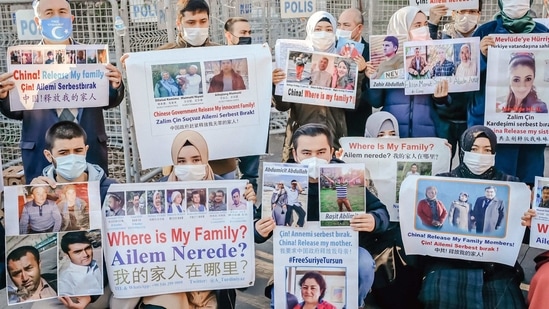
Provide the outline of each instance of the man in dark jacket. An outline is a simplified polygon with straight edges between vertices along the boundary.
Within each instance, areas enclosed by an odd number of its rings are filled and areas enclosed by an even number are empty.
[[[12,80],[13,72],[0,74],[0,110],[3,115],[11,119],[22,120],[22,127],[20,144],[25,175],[27,183],[41,174],[42,170],[48,163],[42,154],[45,143],[43,133],[56,122],[63,120],[75,121],[81,125],[87,133],[90,152],[88,159],[90,163],[97,164],[108,174],[107,136],[105,131],[103,109],[114,108],[120,104],[125,93],[121,72],[110,63],[105,66],[107,71],[105,74],[109,80],[109,103],[103,107],[51,109],[12,111],[10,107],[9,91],[13,89],[15,85]],[[66,36],[61,39],[57,36],[51,37],[52,31],[42,31],[43,39],[41,43],[46,45],[53,44],[71,45],[78,44],[71,38],[73,17],[68,1],[50,0],[40,0],[33,3],[36,15],[35,21],[39,28],[44,29],[51,26],[52,20],[57,18],[63,22],[63,32]]]
[[[344,162],[333,158],[334,149],[331,143],[331,133],[326,125],[311,123],[300,127],[293,133],[292,144],[294,145],[293,156],[297,163],[305,164],[309,166],[309,177],[307,211],[307,221],[319,221],[319,189],[318,182],[319,172],[318,165],[329,163],[342,163]],[[359,301],[359,306],[363,305],[363,301],[367,294],[373,282],[375,266],[373,259],[367,250],[375,244],[375,235],[382,233],[386,230],[389,224],[389,215],[385,205],[366,188],[366,212],[354,216],[350,221],[350,225],[353,230],[359,232],[359,285],[358,289]],[[265,238],[260,235],[255,230],[255,242],[260,243],[266,241],[272,234]]]

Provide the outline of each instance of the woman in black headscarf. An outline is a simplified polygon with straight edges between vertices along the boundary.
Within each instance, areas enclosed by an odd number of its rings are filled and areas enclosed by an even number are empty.
[[[443,258],[425,257],[424,270],[424,278],[419,297],[425,308],[506,308],[513,309],[526,307],[519,283],[523,280],[523,270],[517,262],[514,267],[497,263],[487,262],[478,262]],[[497,142],[496,136],[492,130],[483,126],[473,126],[465,131],[461,138],[460,165],[450,172],[436,175],[440,176],[479,179],[507,181],[519,181],[517,177],[506,174],[494,167]]]

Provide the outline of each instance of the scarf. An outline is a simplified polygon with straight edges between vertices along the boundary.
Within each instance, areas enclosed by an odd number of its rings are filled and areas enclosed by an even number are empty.
[[[536,23],[528,13],[524,16],[517,19],[513,19],[507,16],[503,11],[503,5],[502,0],[498,0],[498,4],[500,11],[495,15],[495,19],[501,18],[503,27],[511,33],[530,33],[535,29]],[[530,0],[530,7],[532,4],[533,0]]]
[[[206,176],[205,180],[214,180],[214,175],[212,170],[208,163],[208,159],[209,157],[207,144],[205,140],[201,134],[195,131],[191,130],[184,130],[179,133],[174,139],[171,150],[172,161],[175,165],[177,162],[177,158],[180,151],[186,144],[190,144],[196,148],[200,154],[202,163],[206,165]],[[176,176],[173,170],[169,175],[168,181],[178,181]]]

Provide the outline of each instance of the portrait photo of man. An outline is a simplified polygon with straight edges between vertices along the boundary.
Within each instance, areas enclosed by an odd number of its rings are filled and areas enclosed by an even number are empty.
[[[60,244],[61,249],[65,256],[65,260],[60,259],[60,265],[58,287],[60,296],[85,295],[100,295],[103,291],[103,277],[102,270],[94,256],[93,247],[87,231],[67,232],[61,238]]]
[[[8,275],[14,286],[8,285],[7,289],[8,293],[8,303],[13,304],[49,298],[57,297],[56,286],[42,277],[41,270],[41,262],[39,250],[32,246],[21,246],[11,251],[8,255],[6,261]]]
[[[383,52],[386,59],[380,63],[378,68],[376,72],[369,78],[374,79],[384,79],[399,78],[403,78],[403,76],[399,76],[398,70],[404,70],[404,61],[402,56],[396,56],[399,49],[399,41],[397,37],[393,36],[386,36],[382,42]]]
[[[215,195],[214,199],[209,208],[209,211],[226,211],[227,209],[226,199],[224,190],[220,189],[219,189],[215,191]]]
[[[243,210],[247,209],[247,205],[246,202],[241,200],[241,193],[239,189],[238,188],[234,188],[231,192],[232,202],[230,206],[230,210]]]
[[[485,195],[481,197],[478,197],[474,205],[470,220],[476,225],[476,231],[478,234],[494,232],[500,228],[504,218],[505,206],[504,201],[496,197],[497,189],[493,186],[489,186],[485,188]]]
[[[542,190],[541,191],[541,200],[538,206],[538,207],[543,208],[549,208],[549,186],[543,186]]]
[[[29,234],[53,232],[58,232],[61,230],[62,222],[62,217],[58,207],[57,206],[54,201],[48,199],[49,187],[41,186],[36,186],[29,189],[31,190],[32,200],[26,203],[23,207],[19,222],[20,234]]]
[[[327,71],[328,66],[330,61],[327,56],[323,56],[318,60],[315,71],[314,69],[311,74],[310,85],[325,87],[331,87],[332,78],[332,74]],[[313,65],[314,68],[314,62]]]
[[[209,86],[208,93],[216,93],[221,92],[232,91],[245,90],[246,86],[243,77],[238,73],[234,70],[233,60],[226,59],[220,61],[220,72],[212,77],[211,81]]]
[[[429,70],[427,68],[427,62],[424,53],[421,53],[420,47],[416,47],[412,50],[414,50],[413,55],[409,61],[408,68],[408,72],[410,76],[414,79],[423,79],[428,77]]]
[[[447,77],[455,75],[455,63],[447,59],[446,50],[445,46],[440,46],[436,48],[436,61],[431,71],[431,77]]]

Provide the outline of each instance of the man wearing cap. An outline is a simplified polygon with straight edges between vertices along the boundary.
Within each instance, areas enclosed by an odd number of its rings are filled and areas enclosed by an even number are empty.
[[[48,233],[49,232],[59,232],[62,224],[62,218],[58,208],[54,201],[48,200],[47,197],[48,187],[40,186],[36,186],[31,189],[33,199],[25,204],[22,211],[19,224],[20,226],[20,234]]]
[[[0,112],[9,119],[22,120],[22,127],[20,143],[25,176],[28,183],[41,174],[43,168],[49,164],[42,154],[45,143],[43,134],[50,126],[59,121],[66,120],[79,123],[88,134],[90,152],[88,157],[89,163],[98,164],[106,173],[108,164],[107,143],[107,135],[105,130],[103,110],[118,106],[122,101],[125,91],[122,82],[122,73],[111,64],[105,64],[106,71],[105,75],[109,81],[109,101],[107,105],[102,107],[82,108],[75,107],[71,108],[45,109],[18,111],[12,111],[10,105],[9,91],[14,89],[13,72],[0,74]],[[36,0],[33,4],[35,15],[35,22],[43,37],[41,44],[73,45],[78,44],[71,37],[73,29],[72,25],[74,18],[67,0]],[[58,35],[63,32],[63,36]]]

